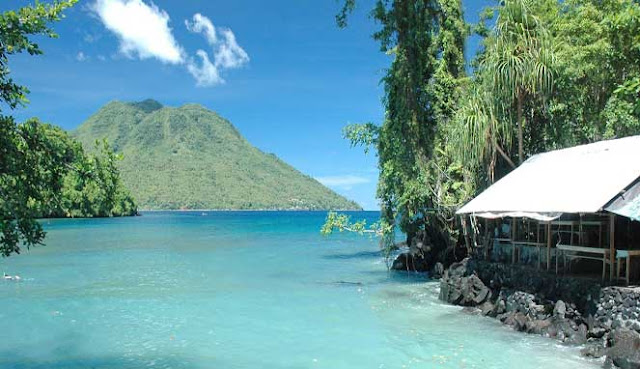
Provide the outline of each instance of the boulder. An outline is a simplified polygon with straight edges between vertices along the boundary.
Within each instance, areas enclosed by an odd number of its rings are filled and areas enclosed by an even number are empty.
[[[586,345],[584,348],[583,347],[580,351],[581,355],[592,358],[600,358],[605,356],[607,351],[605,347],[600,343],[594,343]]]
[[[612,332],[610,336],[611,346],[607,353],[607,359],[621,369],[640,369],[640,334],[634,331],[625,328],[621,328]]]
[[[436,279],[441,279],[444,274],[444,266],[441,262],[437,262],[432,269],[430,274],[431,278]]]
[[[567,306],[566,305],[562,300],[558,300],[554,306],[553,315],[555,318],[564,319],[566,315],[567,310]]]
[[[482,315],[488,316],[493,315],[496,310],[496,306],[492,303],[489,301],[487,301],[482,304],[479,307],[482,313]]]
[[[588,331],[588,338],[592,338],[599,339],[603,338],[606,333],[607,333],[607,329],[606,329],[602,327],[594,327]]]
[[[424,256],[416,254],[410,252],[406,252],[399,255],[394,261],[392,265],[391,269],[401,271],[411,271],[424,272],[428,271],[429,267],[428,263]]]
[[[482,281],[479,277],[472,272],[472,269],[468,263],[468,258],[461,262],[452,264],[450,268],[446,270],[441,280],[440,299],[449,303],[464,306],[477,306],[481,305],[490,299],[491,295],[491,291]]]
[[[544,320],[535,320],[531,321],[528,323],[526,331],[529,333],[537,334],[542,335],[548,332],[548,329],[551,325],[551,321],[550,319],[546,319]]]

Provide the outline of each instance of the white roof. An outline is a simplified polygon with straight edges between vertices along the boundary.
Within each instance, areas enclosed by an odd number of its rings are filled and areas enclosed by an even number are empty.
[[[535,155],[458,210],[457,214],[470,214],[489,218],[510,216],[534,218],[540,220],[549,220],[557,218],[563,213],[596,213],[640,177],[640,135],[625,138],[598,142],[591,144]]]

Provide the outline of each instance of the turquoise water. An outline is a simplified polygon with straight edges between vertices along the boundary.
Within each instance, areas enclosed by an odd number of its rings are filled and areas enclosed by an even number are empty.
[[[601,363],[580,358],[577,348],[561,346],[552,340],[514,332],[491,319],[463,313],[460,308],[441,304],[437,299],[438,283],[428,282],[423,275],[387,272],[374,240],[341,233],[324,239],[318,231],[324,219],[324,213],[198,212],[190,213],[146,213],[140,218],[44,221],[48,232],[47,245],[0,261],[0,270],[23,276],[20,282],[0,281],[0,368],[385,368],[570,368],[598,368]],[[375,212],[358,214],[374,219]]]

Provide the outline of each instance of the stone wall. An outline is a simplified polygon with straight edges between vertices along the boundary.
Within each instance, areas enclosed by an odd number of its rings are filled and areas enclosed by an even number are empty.
[[[611,330],[619,328],[628,328],[640,333],[640,287],[633,288],[619,287],[607,287],[602,290],[596,303],[596,308],[593,316],[597,325],[599,325],[606,329]]]
[[[453,264],[445,271],[441,281],[440,299],[449,303],[477,308],[483,315],[494,317],[520,331],[544,335],[564,342],[585,345],[584,355],[598,357],[607,355],[608,361],[624,368],[640,368],[640,288],[604,286],[597,280],[572,277],[557,276],[553,273],[529,267],[466,259],[462,262]]]

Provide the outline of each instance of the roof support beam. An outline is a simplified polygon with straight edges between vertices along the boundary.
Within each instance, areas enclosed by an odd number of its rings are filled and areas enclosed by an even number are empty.
[[[551,255],[552,235],[552,229],[551,222],[547,222],[546,226],[547,230],[547,270],[550,270],[551,264]]]
[[[612,281],[614,277],[615,254],[615,217],[614,213],[609,215],[610,221],[610,230],[609,234],[610,238],[609,248],[610,270],[609,276]],[[604,274],[603,277],[604,279]]]

